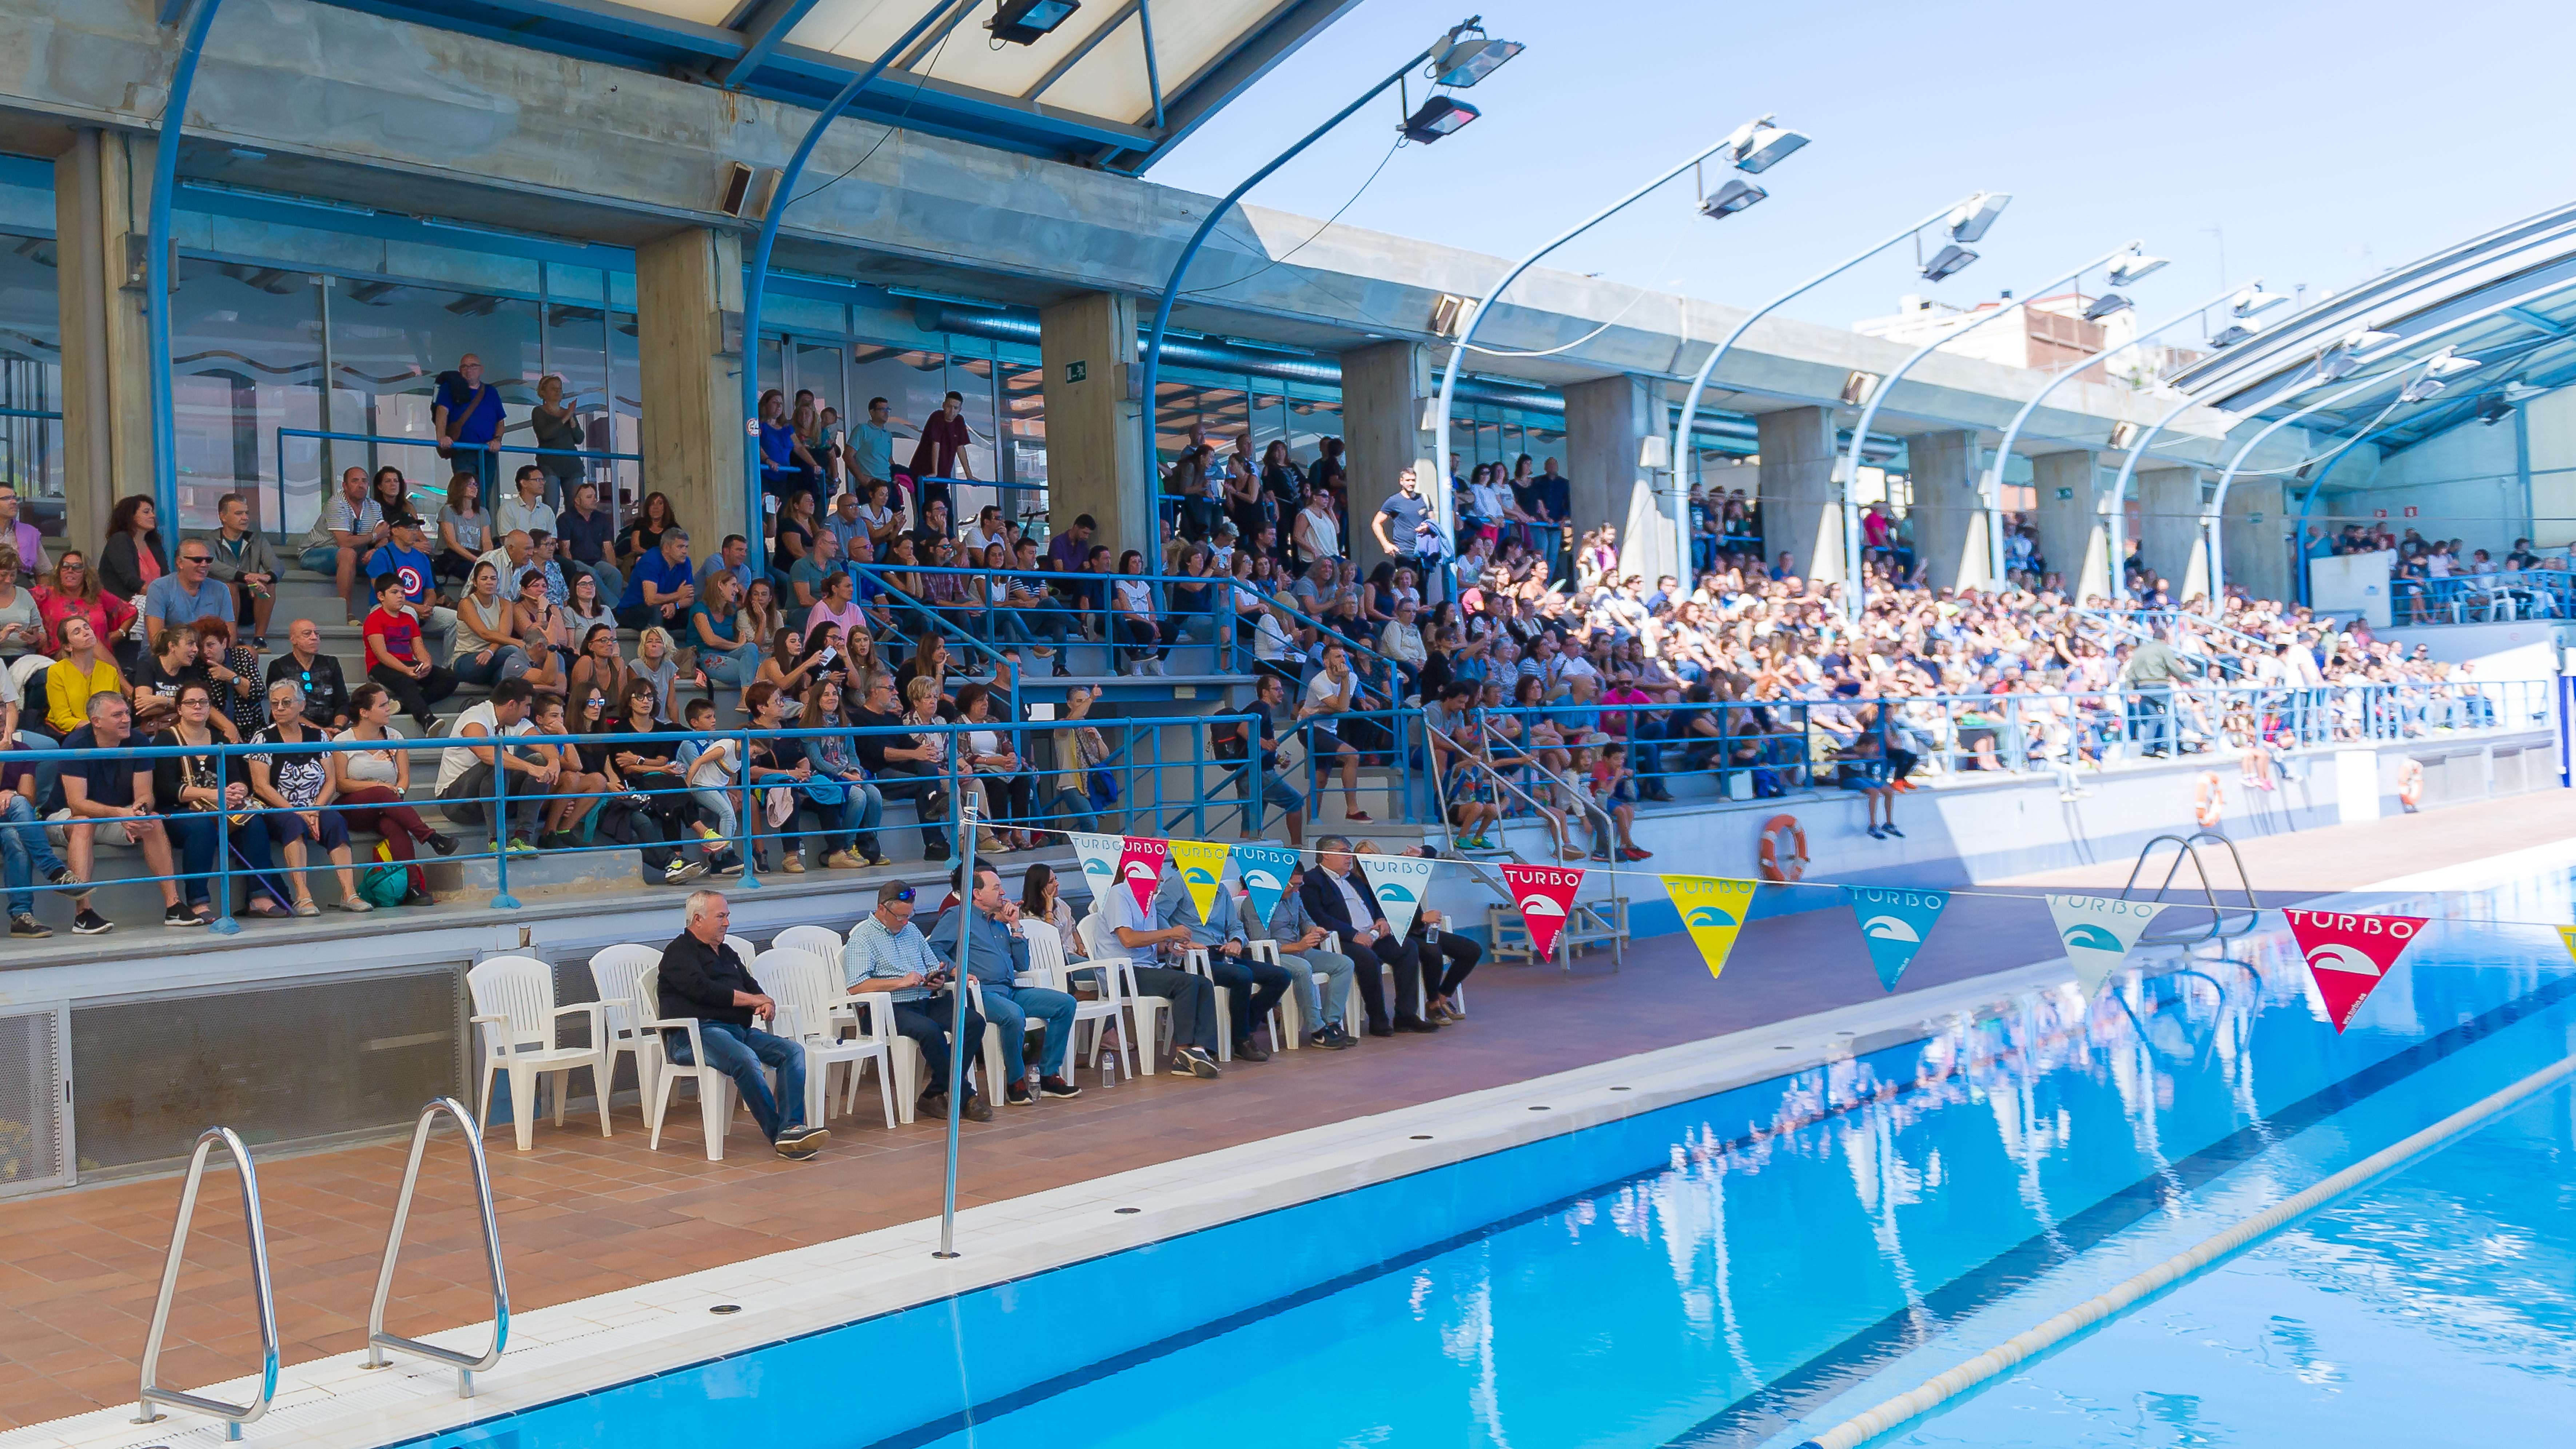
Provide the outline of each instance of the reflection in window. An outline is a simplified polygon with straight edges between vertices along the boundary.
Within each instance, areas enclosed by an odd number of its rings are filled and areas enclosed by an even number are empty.
[[[0,476],[13,485],[24,502],[21,514],[47,536],[59,536],[63,525],[63,434],[58,415],[61,409],[61,353],[55,273],[55,244],[49,239],[0,237],[0,276]]]

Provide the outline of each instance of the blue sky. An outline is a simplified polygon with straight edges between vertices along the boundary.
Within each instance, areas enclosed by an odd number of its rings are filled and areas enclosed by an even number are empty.
[[[2565,5],[2497,0],[2466,13],[2422,4],[2022,3],[1729,7],[1669,0],[1497,0],[1484,10],[1488,30],[1531,47],[1466,97],[1484,116],[1436,146],[1407,146],[1352,200],[1391,142],[1398,104],[1392,92],[1254,191],[1252,202],[1348,223],[1516,256],[1752,116],[1771,111],[1814,143],[1761,178],[1770,200],[1718,224],[1696,217],[1689,176],[1554,254],[1550,264],[1748,306],[1971,189],[2010,191],[2016,200],[1979,249],[1984,259],[1937,288],[1919,282],[1903,247],[1789,306],[1787,314],[1838,326],[1886,312],[1907,291],[1968,305],[2008,288],[2023,294],[2133,236],[2177,262],[2137,290],[2141,314],[2154,319],[2215,293],[2225,282],[2340,290],[2380,270],[2576,197],[2576,176],[2560,159],[2576,118],[2576,93],[2549,73],[2576,33]],[[1366,0],[1178,147],[1150,179],[1219,195],[1469,11],[1457,0]]]

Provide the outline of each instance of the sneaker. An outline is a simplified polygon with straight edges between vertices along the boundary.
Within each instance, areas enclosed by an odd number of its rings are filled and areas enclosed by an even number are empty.
[[[703,863],[704,874],[711,876],[735,876],[741,874],[742,866],[739,858],[728,853],[711,857]]]
[[[1008,1105],[1017,1106],[1031,1105],[1034,1098],[1025,1081],[1013,1081],[1006,1090],[1005,1100]]]
[[[803,1145],[801,1140],[783,1136],[774,1146],[775,1155],[782,1159],[792,1161],[806,1161],[814,1159],[818,1154],[818,1148]]]
[[[1903,832],[1890,823],[1882,827],[1888,836],[1903,839]]]
[[[676,858],[664,869],[663,878],[664,884],[681,884],[707,872],[708,868],[703,862],[689,862]]]
[[[1866,832],[1869,837],[1875,840],[1882,840],[1886,838],[1882,831],[1882,827],[1875,825],[1871,825]]]
[[[18,938],[44,938],[54,934],[31,913],[22,912],[12,914],[9,935]]]
[[[511,854],[532,854],[537,853],[536,847],[525,840],[520,838],[513,837],[508,840],[506,847],[507,852]]]
[[[1270,1061],[1271,1055],[1268,1050],[1248,1039],[1235,1045],[1232,1054],[1235,1060],[1262,1063]]]
[[[180,928],[201,927],[207,924],[206,919],[197,915],[190,907],[184,904],[170,905],[165,909],[164,920],[165,927]]]
[[[783,1148],[791,1146],[809,1153],[824,1143],[830,1135],[828,1129],[798,1124],[782,1128],[776,1143]]]
[[[73,933],[81,935],[94,935],[107,933],[114,929],[114,923],[103,917],[93,909],[84,908],[76,913],[73,924]]]
[[[1328,1028],[1308,1033],[1306,1044],[1310,1048],[1326,1050],[1343,1050],[1356,1044],[1348,1038],[1340,1034],[1337,1028]]]
[[[453,837],[444,833],[434,832],[428,838],[427,843],[433,852],[442,857],[451,856],[457,852],[459,844]]]
[[[1346,821],[1354,823],[1373,823],[1373,818],[1367,813],[1363,811],[1348,811],[1345,817]]]
[[[542,833],[536,843],[540,850],[575,849],[580,848],[580,841],[578,837],[568,832],[555,831]]]
[[[871,848],[865,854],[869,864],[874,867],[883,867],[891,864],[891,858],[879,849]]]
[[[994,1114],[993,1109],[989,1102],[981,1096],[971,1094],[965,1098],[961,1113],[965,1119],[977,1122],[990,1122]]]
[[[1640,848],[1631,846],[1623,849],[1622,859],[1631,862],[1641,861],[1650,858],[1653,853]]]
[[[57,887],[69,886],[79,883],[79,879],[68,866],[58,866],[48,876],[48,883]]]
[[[849,870],[865,868],[869,863],[853,852],[848,850],[834,851],[823,859],[823,865],[826,869]]]
[[[1214,1059],[1201,1049],[1192,1046],[1178,1049],[1175,1054],[1175,1068],[1189,1071],[1196,1078],[1212,1080],[1222,1076],[1222,1069]]]
[[[1040,1079],[1038,1090],[1041,1096],[1056,1099],[1069,1099],[1081,1096],[1080,1088],[1061,1076],[1047,1076]]]
[[[801,853],[792,853],[783,858],[780,869],[785,873],[794,874],[805,873],[807,868],[802,860]]]

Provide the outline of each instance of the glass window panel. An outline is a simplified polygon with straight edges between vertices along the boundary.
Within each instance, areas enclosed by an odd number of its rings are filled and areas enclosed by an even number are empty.
[[[274,533],[294,530],[298,516],[309,529],[316,494],[308,494],[300,513],[280,482],[278,428],[314,429],[320,415],[321,340],[319,291],[310,273],[190,259],[181,261],[181,285],[171,298],[173,398],[180,528],[213,528],[220,496],[237,491],[249,498],[258,526]]]
[[[582,446],[601,451],[629,451],[615,446],[609,410],[611,316],[597,300],[603,293],[602,274],[596,269],[550,266],[547,270],[548,299],[544,311],[542,358],[545,371],[561,378],[566,400],[583,426]],[[585,460],[584,476],[597,480],[610,476],[610,464],[604,460]]]
[[[0,237],[0,279],[0,407],[16,412],[61,412],[60,336],[54,242],[49,239]],[[0,415],[0,474],[21,494],[24,516],[48,536],[59,536],[63,525],[63,443],[61,422],[51,419]]]
[[[339,285],[330,308],[335,431],[365,433],[370,442],[334,445],[332,466],[400,467],[425,508],[435,509],[454,467],[434,454],[432,404],[438,375],[453,368],[469,352],[479,358],[504,407],[506,444],[529,445],[526,421],[542,371],[540,304],[526,299],[377,281]],[[291,517],[309,520],[321,497],[319,473],[287,478]],[[363,423],[354,428],[340,418],[338,398],[344,390],[358,395]],[[504,481],[519,462],[506,454],[497,473]]]

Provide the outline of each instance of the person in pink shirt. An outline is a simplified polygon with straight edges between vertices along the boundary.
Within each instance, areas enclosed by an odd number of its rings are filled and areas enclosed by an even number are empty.
[[[1645,800],[1668,802],[1674,798],[1661,777],[1660,748],[1665,720],[1653,711],[1632,707],[1653,705],[1657,702],[1639,686],[1635,674],[1623,670],[1613,676],[1611,688],[1602,696],[1600,722],[1603,732],[1630,744],[1637,792]]]

